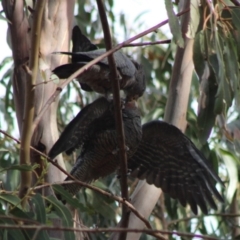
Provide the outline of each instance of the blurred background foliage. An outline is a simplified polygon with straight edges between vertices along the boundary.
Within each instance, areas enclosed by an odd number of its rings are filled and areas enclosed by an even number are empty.
[[[209,216],[202,215],[194,216],[191,212],[189,207],[184,208],[176,201],[163,194],[159,200],[149,219],[154,229],[196,233],[200,233],[221,239],[240,239],[239,219],[232,217],[239,214],[239,183],[240,121],[239,117],[240,97],[239,65],[240,57],[240,8],[234,7],[226,7],[223,2],[230,6],[233,1],[215,1],[211,11],[207,3],[203,1],[200,9],[200,19],[199,30],[195,39],[193,59],[196,71],[193,75],[187,118],[186,134],[197,146],[211,162],[225,184],[225,189],[218,188],[226,198],[225,204],[218,204],[218,212],[211,210]],[[17,195],[19,184],[18,154],[20,145],[1,133],[0,142],[0,178],[4,191],[0,189],[0,216],[9,216],[19,217],[45,224],[50,222],[52,213],[65,220],[64,226],[73,226],[69,209],[52,197],[45,197],[46,202],[51,203],[54,211],[43,200],[39,194],[34,195],[27,212],[21,209]],[[143,65],[147,78],[147,89],[144,95],[138,102],[142,115],[142,123],[155,119],[163,119],[176,48],[176,44],[172,42],[171,44],[124,48],[123,51],[132,56]],[[79,202],[71,199],[69,195],[65,193],[67,202],[72,206],[78,208],[83,223],[88,227],[106,227],[115,226],[121,217],[121,209],[116,201],[105,197],[88,189],[83,189],[78,195]],[[18,136],[18,128],[16,124],[12,87],[10,78],[13,67],[11,57],[6,57],[0,65],[0,70],[3,76],[0,82],[0,90],[6,94],[0,94],[0,128],[14,136]],[[97,98],[97,94],[84,92],[79,89],[78,83],[73,80],[61,94],[57,118],[60,133],[77,112],[83,107]],[[77,0],[75,8],[75,20],[85,35],[100,47],[104,47],[102,29],[95,2],[94,0]],[[133,23],[129,24],[124,12],[117,16],[114,11],[114,0],[106,0],[105,4],[114,42],[118,43],[118,36],[122,35],[124,40],[138,33],[138,29],[144,24],[142,20],[143,13],[138,16]],[[120,185],[115,173],[105,178],[97,181],[93,185],[115,194],[120,195]],[[10,231],[0,229],[3,239],[30,239],[35,232],[18,230]],[[138,40],[138,42],[150,42],[170,38],[159,28],[158,30]],[[108,239],[109,233],[89,234],[89,239],[98,240]],[[69,170],[76,156],[64,156]],[[137,183],[136,179],[129,178],[129,192],[132,192]],[[14,220],[0,217],[0,223],[14,224]],[[49,239],[47,232],[41,231],[38,239]],[[72,232],[65,232],[65,239],[74,239]],[[143,233],[140,240],[149,240],[154,238]],[[185,237],[169,236],[169,239],[186,239]],[[219,16],[214,16],[213,9]],[[63,191],[56,187],[55,191]]]

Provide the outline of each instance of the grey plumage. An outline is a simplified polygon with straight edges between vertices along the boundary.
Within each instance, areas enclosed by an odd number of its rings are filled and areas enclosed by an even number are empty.
[[[118,51],[113,54],[116,64],[120,87],[120,89],[124,90],[127,97],[127,99],[136,99],[141,96],[142,96],[146,88],[145,76],[142,65],[133,60],[120,51]],[[68,78],[72,74],[92,60],[102,55],[107,50],[103,49],[99,49],[93,44],[81,33],[80,29],[76,26],[73,30],[73,34],[72,38],[73,42],[73,52],[59,52],[62,54],[66,54],[72,56],[72,62],[67,64],[62,65],[54,69],[53,72],[55,74],[60,78]],[[112,84],[110,80],[110,70],[107,58],[105,58],[99,62],[83,73],[79,76],[77,78],[83,90],[88,91],[93,91],[104,94],[112,92]]]

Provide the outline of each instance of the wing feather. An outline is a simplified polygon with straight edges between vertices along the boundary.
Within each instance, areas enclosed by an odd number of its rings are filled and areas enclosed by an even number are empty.
[[[162,121],[153,121],[143,125],[142,130],[142,140],[136,152],[128,161],[128,166],[132,171],[132,175],[141,179],[146,179],[147,182],[161,188],[166,193],[171,197],[179,200],[184,207],[188,203],[191,207],[192,211],[197,215],[197,205],[201,208],[202,212],[207,213],[207,203],[213,208],[217,208],[213,198],[217,198],[219,201],[223,201],[222,197],[215,188],[215,181],[223,185],[222,181],[213,170],[209,162],[199,150],[195,146],[179,129],[174,126]]]
[[[91,123],[98,117],[102,115],[108,108],[110,103],[109,100],[104,97],[101,97],[85,107],[80,111],[77,115],[66,127],[56,142],[51,149],[48,154],[50,158],[54,158],[59,154],[65,151],[68,155],[69,154],[75,149],[82,145],[82,144],[86,137],[86,131]]]

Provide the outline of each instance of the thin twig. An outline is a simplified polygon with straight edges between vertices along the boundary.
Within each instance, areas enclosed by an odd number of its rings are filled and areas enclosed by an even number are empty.
[[[125,41],[98,57],[91,61],[87,64],[75,72],[64,81],[62,83],[59,87],[61,89],[62,89],[66,86],[75,78],[81,74],[85,72],[95,64],[97,63],[111,54],[115,52],[134,41],[148,34],[165,25],[170,21],[166,20],[144,31]],[[48,102],[44,105],[48,105],[48,107],[44,106],[38,115],[38,121],[42,117],[50,105],[49,106],[49,102]],[[186,13],[187,12],[189,12],[189,9],[182,11],[175,16],[180,16]],[[33,127],[33,131],[34,133],[35,129],[39,122],[38,122],[35,120],[33,124],[34,128]],[[56,96],[57,96],[61,93],[57,90],[52,94],[55,95],[57,91],[58,92]],[[52,98],[53,101],[56,98]]]
[[[171,235],[173,235],[185,237],[193,239],[194,238],[209,240],[217,240],[219,239],[214,237],[203,235],[197,234],[187,233],[172,231],[165,231],[159,230],[147,229],[131,228],[133,229],[127,228],[104,228],[86,229],[76,228],[66,227],[62,227],[52,226],[41,224],[40,226],[32,225],[10,225],[0,224],[0,229],[19,229],[30,230],[34,229],[45,230],[49,230],[68,231],[93,233],[108,232],[140,232],[145,233],[152,236],[157,237],[157,239],[166,239],[164,238],[160,238],[156,233]]]
[[[41,223],[35,220],[31,219],[22,218],[13,216],[0,215],[0,219],[10,219],[18,222],[22,221],[21,222],[31,223],[32,224],[41,225]]]
[[[47,159],[47,161],[51,163],[61,171],[73,180],[74,180],[74,183],[76,183],[80,185],[90,189],[99,193],[103,195],[113,199],[125,205],[140,219],[144,222],[147,228],[152,229],[152,228],[149,222],[140,214],[138,212],[133,206],[131,203],[120,197],[112,194],[103,190],[88,184],[80,181],[76,179],[62,168],[56,161],[54,161],[48,157],[48,156],[31,146],[30,145],[30,149],[34,151],[40,155]],[[7,133],[3,130],[0,129],[0,133],[2,133],[6,136],[10,138],[16,142],[20,144],[21,142],[17,139],[13,137]],[[45,184],[45,186],[49,186],[53,185],[52,183],[50,184]]]
[[[213,214],[209,214],[205,216],[193,216],[179,219],[173,220],[169,222],[168,221],[168,226],[176,224],[180,222],[185,222],[189,221],[193,219],[198,219],[210,217],[218,217],[229,218],[233,218],[240,217],[240,214],[236,214],[224,213],[215,213]]]
[[[122,47],[131,47],[146,46],[153,45],[162,44],[166,44],[171,43],[171,40],[169,39],[165,40],[164,40],[152,42],[147,42],[137,43],[127,44]]]
[[[237,0],[229,0],[236,6],[240,6],[240,2]]]
[[[127,164],[127,156],[126,151],[125,136],[123,124],[121,106],[120,93],[120,89],[116,65],[113,54],[108,55],[108,61],[110,69],[110,78],[112,82],[113,96],[115,112],[115,118],[119,151],[118,157],[120,158],[120,168],[121,176],[120,180],[121,184],[121,194],[122,198],[128,201],[129,197],[128,194],[127,173],[128,169]],[[104,5],[102,0],[97,0],[98,9],[102,25],[104,36],[105,43],[107,51],[112,49],[112,44],[110,31]],[[122,205],[122,212],[121,227],[126,228],[128,227],[129,217],[130,212],[126,206],[127,205]],[[119,240],[125,240],[127,233],[123,231],[119,236]]]
[[[21,140],[20,155],[20,164],[26,164],[31,165],[30,156],[30,146],[32,135],[32,126],[34,114],[34,101],[35,89],[34,87],[36,82],[38,70],[39,53],[40,39],[40,32],[42,20],[43,13],[46,1],[46,0],[42,1],[37,1],[33,20],[33,25],[31,35],[31,51],[30,55],[29,68],[31,72],[27,77],[26,86],[26,92],[24,104],[24,118],[23,125],[21,133],[21,137],[22,141]],[[31,185],[31,172],[25,171],[21,171],[21,183],[19,193],[19,197],[22,198],[26,195]],[[26,203],[26,198],[24,198],[22,202],[23,207]]]

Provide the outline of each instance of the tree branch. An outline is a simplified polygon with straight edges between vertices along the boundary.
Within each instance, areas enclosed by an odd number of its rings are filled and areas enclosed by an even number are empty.
[[[166,44],[171,43],[171,40],[169,39],[165,40],[164,40],[152,42],[145,42],[139,43],[127,44],[122,47],[130,47],[145,46],[155,45],[162,44]]]
[[[87,229],[83,229],[67,227],[60,227],[52,226],[41,224],[40,226],[38,225],[10,225],[0,224],[0,229],[16,229],[31,230],[36,229],[36,231],[47,230],[69,231],[84,232],[90,233],[111,232],[136,232],[145,233],[152,236],[157,238],[158,239],[166,240],[165,238],[158,235],[157,233],[171,235],[169,236],[173,235],[190,238],[193,239],[194,238],[209,240],[218,240],[218,238],[208,236],[204,235],[188,233],[185,233],[173,231],[166,231],[147,229],[131,228],[103,228]]]
[[[193,50],[193,46],[194,40],[186,38],[186,33],[188,29],[189,19],[190,15],[189,13],[182,16],[182,34],[185,41],[185,47],[181,49],[178,45],[174,63],[173,68],[167,102],[165,112],[164,119],[165,121],[174,125],[181,129],[184,132],[186,125],[186,115],[191,84],[193,69],[193,62],[192,58]],[[184,8],[189,8],[189,2],[185,1]]]
[[[237,0],[229,0],[236,6],[240,6],[240,2]]]
[[[26,164],[31,165],[30,156],[30,145],[32,134],[32,125],[34,114],[34,98],[35,88],[34,88],[36,81],[38,70],[39,49],[40,41],[40,32],[42,20],[43,13],[46,0],[36,1],[36,7],[34,12],[33,25],[31,33],[31,48],[29,68],[32,74],[28,76],[26,84],[25,100],[23,125],[22,127],[21,136],[22,142],[21,140],[20,155],[20,164]],[[19,197],[22,198],[26,195],[30,187],[31,183],[31,172],[23,171],[21,173],[21,183],[19,193]],[[26,202],[26,198],[22,201],[23,207]]]
[[[110,78],[112,83],[113,95],[114,104],[115,110],[115,118],[117,134],[118,144],[119,150],[118,155],[120,162],[120,168],[121,176],[120,180],[121,184],[121,195],[123,199],[128,201],[128,194],[127,173],[128,169],[127,164],[127,156],[126,151],[125,136],[123,124],[122,115],[120,95],[120,89],[115,60],[114,61],[114,57],[111,53],[108,57],[108,61],[110,69]],[[97,3],[103,30],[105,43],[107,51],[112,49],[112,44],[110,31],[104,5],[102,0],[97,0]],[[128,227],[129,213],[128,209],[126,205],[122,205],[122,214],[121,227],[126,228]],[[126,232],[122,232],[119,236],[119,240],[123,240],[126,239]]]

